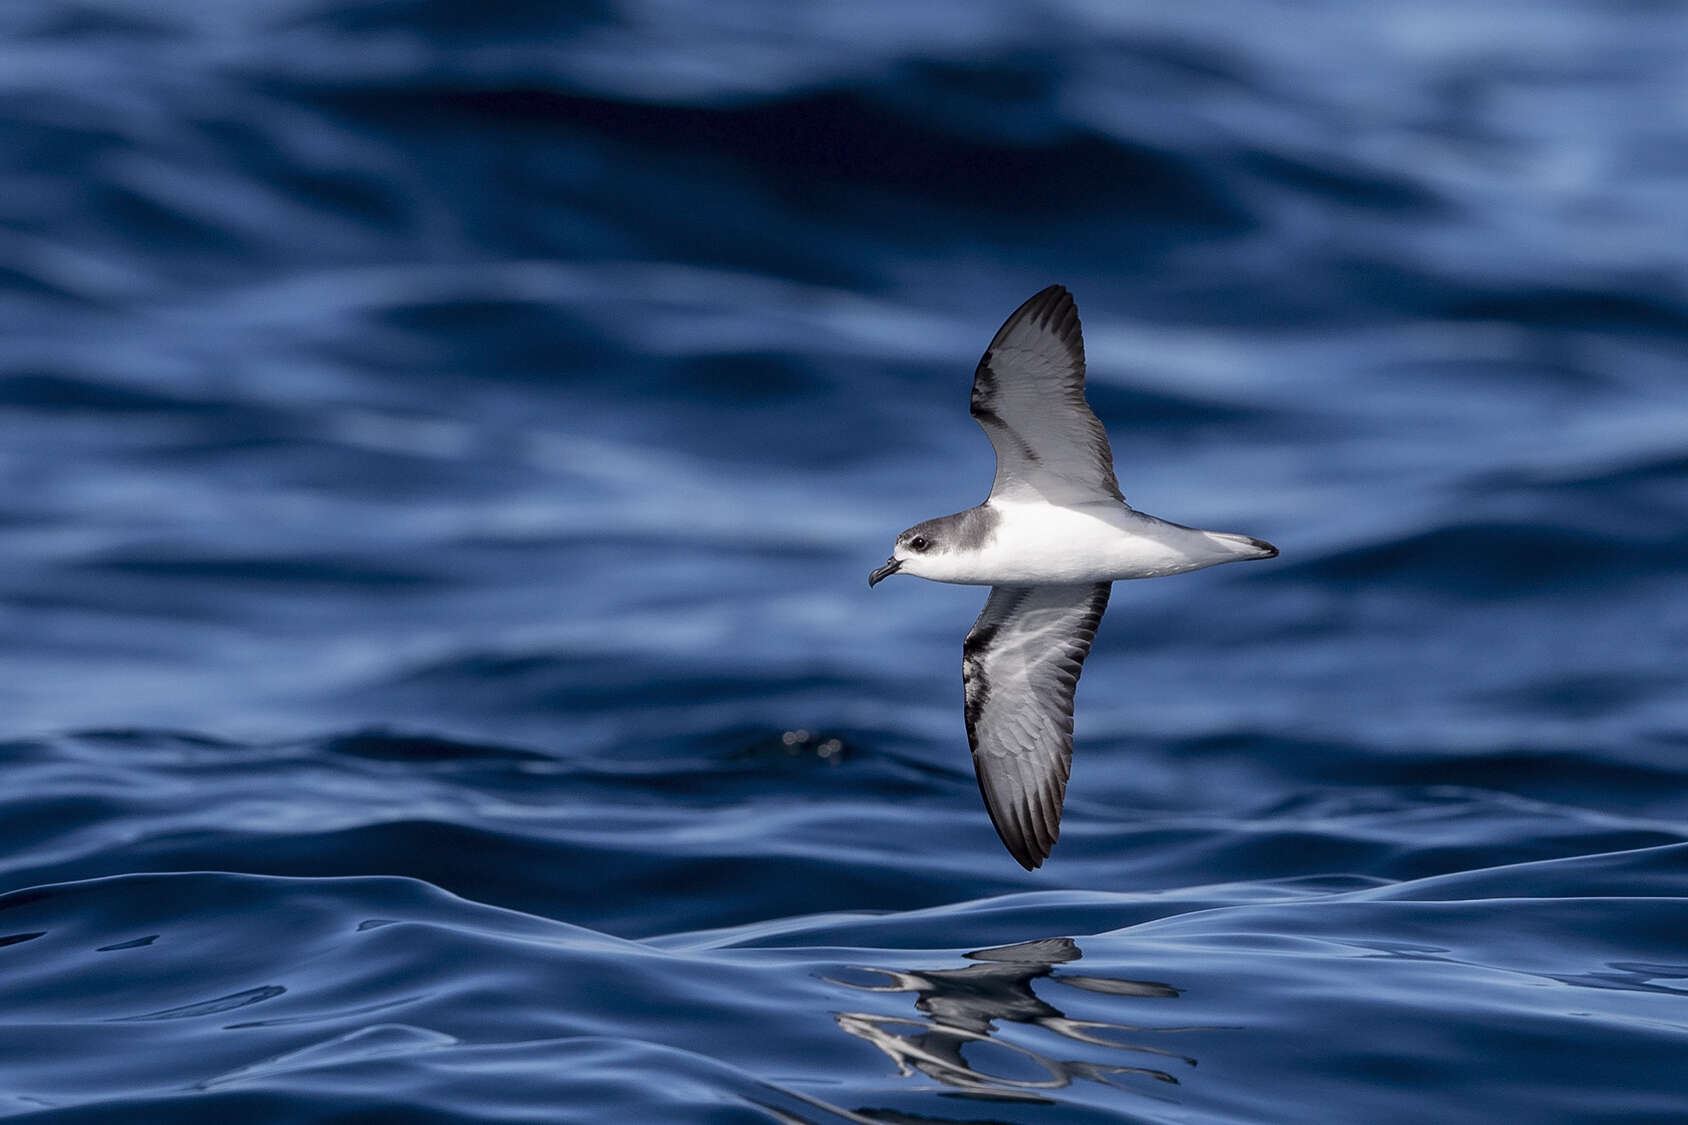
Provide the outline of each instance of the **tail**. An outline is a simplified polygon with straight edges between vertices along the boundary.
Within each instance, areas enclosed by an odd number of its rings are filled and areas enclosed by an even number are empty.
[[[1277,557],[1280,551],[1273,545],[1260,539],[1233,533],[1208,532],[1209,538],[1222,546],[1236,561],[1266,559]]]

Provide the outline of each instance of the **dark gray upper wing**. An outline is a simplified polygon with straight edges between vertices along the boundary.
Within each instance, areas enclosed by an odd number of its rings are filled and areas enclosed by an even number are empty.
[[[963,670],[966,724],[979,785],[994,826],[1010,853],[1028,870],[1041,865],[1056,841],[1072,751],[1074,692],[1086,657],[1109,598],[1111,583],[1071,586],[993,587],[983,610],[964,641]]]
[[[1056,284],[1027,300],[999,329],[977,367],[970,408],[997,452],[997,470],[990,497],[1068,504],[1123,500],[1114,473],[1112,456],[1105,430],[1084,398],[1085,362],[1080,322],[1070,292]]]

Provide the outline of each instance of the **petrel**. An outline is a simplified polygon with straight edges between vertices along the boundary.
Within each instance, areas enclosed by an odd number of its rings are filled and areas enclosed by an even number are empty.
[[[1115,580],[1173,575],[1226,562],[1276,557],[1276,547],[1246,535],[1193,529],[1138,512],[1126,504],[1117,484],[1107,434],[1085,398],[1085,359],[1077,308],[1068,289],[1054,284],[1024,302],[997,331],[976,368],[970,409],[996,450],[996,472],[990,495],[977,507],[917,524],[898,535],[891,557],[868,577],[870,587],[898,572],[941,582],[991,586],[985,606],[963,642],[964,718],[979,786],[993,824],[1011,855],[1029,871],[1043,864],[1056,841],[1072,755],[1074,691]]]

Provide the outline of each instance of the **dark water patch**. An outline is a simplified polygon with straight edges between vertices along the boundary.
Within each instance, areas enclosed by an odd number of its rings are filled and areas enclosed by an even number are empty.
[[[1414,787],[1457,787],[1515,794],[1532,799],[1563,802],[1570,807],[1623,810],[1647,807],[1651,796],[1661,796],[1667,809],[1681,789],[1684,771],[1668,751],[1658,752],[1656,761],[1626,757],[1600,745],[1566,750],[1535,749],[1521,746],[1469,747],[1441,752],[1400,748],[1369,750],[1343,743],[1277,736],[1251,731],[1238,731],[1201,736],[1176,743],[1176,754],[1197,761],[1245,763],[1264,753],[1283,763],[1279,770],[1312,787],[1340,786],[1352,793],[1365,793],[1368,786],[1400,787],[1402,793]],[[1265,806],[1283,813],[1288,807]]]
[[[183,625],[203,625],[226,617],[227,601],[215,591],[197,590],[191,598],[179,589],[164,588],[144,580],[114,580],[91,582],[72,573],[53,577],[39,588],[11,595],[7,602],[17,610],[50,618],[54,615],[78,616],[92,612],[106,616],[113,622],[168,619]],[[110,637],[110,649],[133,656],[157,651],[156,638],[140,641]],[[42,652],[55,647],[49,642],[37,642]]]
[[[336,831],[251,834],[233,830],[174,834],[130,843],[119,857],[91,855],[43,865],[15,865],[12,874],[29,879],[100,878],[131,870],[184,873],[218,868],[233,847],[242,855],[241,866],[251,873],[296,878],[336,879],[391,872],[506,908],[539,915],[563,911],[590,918],[612,932],[640,934],[650,921],[638,903],[689,887],[685,923],[698,928],[741,924],[764,916],[775,901],[792,901],[800,912],[922,906],[943,901],[947,877],[938,870],[910,871],[893,891],[858,862],[799,854],[766,853],[751,841],[758,818],[777,814],[774,806],[735,802],[737,826],[722,819],[718,842],[676,854],[669,829],[652,834],[637,815],[607,819],[577,801],[557,806],[550,829],[530,836],[441,822],[394,821]],[[613,880],[616,896],[603,895],[604,881]]]
[[[1550,591],[1621,582],[1655,574],[1688,551],[1688,540],[1619,541],[1568,527],[1476,523],[1448,526],[1281,567],[1275,571],[1272,581],[1308,580],[1356,585],[1380,585],[1457,598],[1526,598]]]
[[[233,412],[230,404],[182,398],[151,387],[131,385],[97,373],[77,374],[48,372],[30,373],[19,372],[0,377],[0,406],[45,413],[148,414],[225,414]]]
[[[1344,206],[1400,216],[1419,221],[1430,220],[1447,211],[1447,204],[1424,184],[1405,175],[1388,176],[1375,169],[1333,161],[1317,163],[1300,156],[1266,150],[1242,154],[1239,167],[1276,185],[1289,188],[1326,205]]]
[[[1618,501],[1644,501],[1652,505],[1666,504],[1679,498],[1683,486],[1688,484],[1688,454],[1665,453],[1661,455],[1641,458],[1613,466],[1565,471],[1519,470],[1496,471],[1475,481],[1473,486],[1483,491],[1544,493],[1556,499],[1575,497],[1608,504]]]
[[[25,800],[0,800],[0,814],[5,816],[7,823],[7,837],[13,846],[21,850],[39,846],[61,835],[69,825],[104,823],[123,812],[126,802],[113,796],[83,793],[32,797]]]
[[[1679,336],[1688,332],[1688,306],[1670,280],[1661,278],[1643,291],[1601,290],[1578,290],[1552,286],[1518,292],[1477,295],[1449,305],[1448,314],[1457,318],[1525,324],[1564,330],[1648,332]]]
[[[519,653],[469,653],[408,673],[394,687],[405,692],[451,686],[462,693],[490,692],[508,700],[510,705],[579,708],[583,712],[638,706],[654,710],[710,702],[756,699],[846,689],[854,680],[839,670],[820,667],[813,670],[770,668],[756,674],[709,673],[683,664],[652,664],[616,652],[579,654]],[[613,677],[603,675],[606,662],[618,669]],[[663,686],[653,694],[653,678]]]
[[[155,934],[98,947],[95,952],[116,952],[147,947],[157,941],[161,935]]]
[[[423,221],[420,202],[404,182],[397,180],[375,155],[342,151],[329,154],[320,151],[299,128],[299,123],[281,114],[273,123],[267,116],[241,118],[208,114],[196,123],[199,133],[222,152],[226,160],[289,206],[310,209],[355,245],[367,245],[372,233],[403,237],[414,234]]]
[[[68,3],[49,7],[36,7],[33,11],[20,7],[22,25],[9,28],[10,32],[24,38],[39,38],[45,40],[61,40],[78,44],[110,38],[139,41],[153,44],[166,43],[180,35],[180,27],[176,23],[141,11],[123,11],[95,4]]]
[[[999,141],[1010,139],[1035,140],[1045,130],[1060,89],[1060,75],[1048,55],[1027,51],[959,61],[937,58],[913,58],[900,63],[890,81],[881,85],[882,96],[891,95],[906,114],[958,134]]]
[[[0,105],[8,110],[0,124],[0,133],[11,146],[10,155],[25,166],[37,169],[56,169],[64,164],[97,157],[123,148],[129,138],[120,124],[99,116],[95,107],[77,98],[58,104],[59,113],[44,113],[41,105],[22,91],[9,91],[0,95]],[[72,200],[79,199],[82,193],[55,182],[54,187]],[[15,254],[19,244],[13,243],[7,247]]]
[[[423,433],[415,437],[416,448],[383,449],[357,443],[361,441],[404,441],[407,422],[425,430],[427,421],[399,419],[369,424],[361,433],[358,422],[341,423],[346,433],[339,441],[308,431],[296,419],[242,417],[239,423],[162,442],[142,458],[170,471],[220,473],[232,481],[247,481],[265,490],[294,488],[318,494],[399,502],[406,498],[485,494],[492,482],[509,476],[485,465],[477,473],[452,464],[450,452],[427,448],[428,437]]]
[[[863,750],[846,742],[843,738],[823,732],[814,732],[801,728],[757,737],[741,737],[743,744],[731,755],[735,760],[763,763],[798,762],[817,762],[832,766],[840,765],[859,756]]]
[[[493,6],[465,6],[446,0],[355,0],[304,4],[299,11],[274,19],[273,27],[283,30],[317,26],[352,34],[389,31],[396,27],[463,46],[506,46],[509,42],[566,35],[597,25],[614,25],[615,8],[598,0],[584,0],[561,7],[538,0],[518,0]]]
[[[58,744],[87,749],[97,755],[103,752],[116,752],[128,755],[144,753],[170,759],[187,754],[224,753],[238,750],[241,746],[233,741],[193,732],[142,728],[111,728],[77,731]]]
[[[737,353],[701,356],[683,366],[675,388],[684,398],[707,401],[714,399],[739,407],[763,403],[776,404],[794,402],[812,397],[825,386],[808,364],[788,355]]]
[[[236,216],[217,214],[192,201],[192,196],[166,172],[151,170],[143,176],[116,176],[94,183],[88,191],[90,206],[105,220],[106,224],[134,246],[169,246],[173,258],[224,260],[243,257],[264,257],[258,235],[262,217],[253,213]]]
[[[1260,411],[1217,400],[1206,400],[1192,396],[1092,381],[1086,388],[1086,398],[1093,410],[1107,427],[1125,430],[1143,429],[1156,432],[1157,437],[1167,430],[1174,434],[1193,427],[1226,427],[1229,432],[1265,420]]]
[[[1150,78],[1157,79],[1170,90],[1233,88],[1248,92],[1258,90],[1269,80],[1267,72],[1245,51],[1216,40],[1170,35],[1145,26],[1118,40],[1117,48]]]
[[[142,1022],[159,1020],[192,1019],[215,1015],[219,1016],[228,1012],[266,1001],[285,994],[287,990],[281,986],[263,986],[217,998],[155,1012],[131,1016],[113,1017],[112,1022]]]
[[[438,576],[418,571],[408,571],[348,558],[321,557],[307,558],[252,557],[238,558],[183,557],[179,555],[152,555],[129,553],[83,562],[81,568],[89,571],[165,581],[237,583],[255,585],[356,586],[395,589],[410,589],[439,586],[444,581]]]
[[[810,465],[838,471],[871,464],[885,453],[879,442],[864,446],[855,430],[837,425],[838,413],[866,393],[882,399],[910,429],[919,427],[904,397],[908,389],[889,380],[871,391],[858,385],[845,363],[798,360],[783,350],[753,354],[736,351],[722,354],[705,354],[671,365],[650,365],[643,371],[631,372],[600,400],[608,408],[610,399],[635,394],[650,408],[642,427],[659,436],[662,444],[735,467],[775,464]],[[953,371],[944,373],[951,386],[964,386],[964,377]],[[926,387],[912,392],[923,398]]]
[[[89,295],[69,280],[37,265],[26,265],[14,262],[0,262],[0,291],[11,299],[23,294],[36,298],[44,298],[56,302],[69,300],[80,301],[89,299]]]
[[[578,130],[639,148],[698,153],[742,163],[796,200],[815,199],[818,185],[870,187],[920,198],[943,199],[969,209],[1013,215],[1018,222],[1032,216],[1055,217],[1128,203],[1137,222],[1175,223],[1217,233],[1238,234],[1252,227],[1252,218],[1202,172],[1168,153],[1067,129],[1024,146],[1006,146],[960,136],[889,111],[852,89],[806,92],[758,103],[722,106],[664,105],[608,99],[537,86],[485,87],[411,83],[402,90],[318,87],[292,93],[351,117],[392,127],[422,115],[462,129],[483,121],[504,128]]]
[[[1589,719],[1615,714],[1669,691],[1681,683],[1680,677],[1663,674],[1628,670],[1622,673],[1593,673],[1538,680],[1527,685],[1504,690],[1479,693],[1474,697],[1501,706],[1528,707],[1541,713],[1579,719]]]
[[[1414,379],[1428,392],[1438,385],[1467,394],[1473,385],[1491,386],[1499,393],[1523,386],[1531,387],[1534,396],[1545,397],[1556,389],[1568,397],[1582,398],[1612,393],[1620,388],[1621,380],[1616,374],[1591,364],[1579,363],[1574,356],[1556,352],[1501,358],[1466,356],[1445,360],[1408,362],[1390,365],[1387,371],[1388,377]]]
[[[452,295],[411,301],[376,310],[375,321],[427,339],[437,348],[435,363],[457,369],[457,375],[478,378],[488,373],[539,378],[552,383],[570,375],[593,376],[606,364],[622,360],[622,351],[585,320],[547,301],[467,295]]]
[[[328,738],[320,745],[328,752],[378,761],[421,762],[429,763],[465,761],[486,762],[508,762],[549,761],[551,756],[535,751],[502,745],[470,743],[426,735],[372,730]]]
[[[1585,987],[1607,987],[1631,991],[1653,991],[1671,995],[1688,995],[1688,966],[1680,963],[1613,962],[1607,970],[1567,979],[1565,983]]]

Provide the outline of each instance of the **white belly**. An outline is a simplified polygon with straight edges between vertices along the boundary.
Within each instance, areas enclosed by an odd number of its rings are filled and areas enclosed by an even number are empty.
[[[1169,575],[1261,554],[1246,537],[1203,531],[1165,522],[1121,505],[1103,504],[1074,508],[1037,504],[992,504],[1001,517],[991,541],[976,553],[954,559],[954,575],[939,580],[970,584],[1011,585],[1078,584]]]

